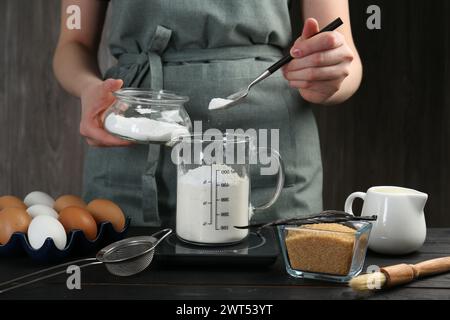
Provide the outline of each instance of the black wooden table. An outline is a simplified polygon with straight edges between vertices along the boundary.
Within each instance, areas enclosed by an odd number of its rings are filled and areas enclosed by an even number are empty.
[[[0,299],[190,299],[228,299],[277,300],[302,299],[450,299],[450,273],[414,282],[403,287],[369,294],[357,294],[344,285],[292,278],[287,275],[281,257],[274,264],[265,268],[211,266],[207,267],[191,266],[162,266],[157,263],[142,273],[128,278],[115,277],[107,272],[102,265],[90,267],[82,270],[82,290],[68,290],[66,286],[67,274],[6,293],[0,295]],[[366,266],[373,265],[383,266],[400,263],[416,263],[420,261],[450,255],[450,229],[429,229],[426,243],[419,252],[407,256],[397,257],[382,256],[369,252],[366,261]],[[40,269],[27,257],[0,259],[0,282]],[[149,234],[149,230],[133,228],[131,234]]]

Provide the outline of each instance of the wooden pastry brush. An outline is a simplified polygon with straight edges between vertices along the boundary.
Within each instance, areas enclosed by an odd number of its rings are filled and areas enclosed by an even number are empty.
[[[434,275],[450,271],[450,257],[439,258],[425,261],[414,265],[402,264],[381,268],[379,272],[367,274],[355,277],[349,283],[351,288],[357,291],[364,291],[388,288],[412,282],[414,280],[422,277]]]

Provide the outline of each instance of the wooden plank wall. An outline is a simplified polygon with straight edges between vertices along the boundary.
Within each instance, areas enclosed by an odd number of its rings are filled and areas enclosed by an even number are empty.
[[[356,41],[364,62],[365,77],[362,87],[354,98],[341,107],[316,107],[322,143],[324,167],[324,200],[326,208],[341,208],[346,196],[353,191],[364,190],[373,185],[399,185],[415,188],[431,194],[426,209],[427,221],[430,226],[450,226],[450,215],[447,211],[447,198],[450,194],[450,128],[450,93],[449,68],[450,20],[446,18],[450,10],[450,2],[446,0],[351,0],[352,21]],[[64,193],[80,193],[81,189],[84,144],[78,134],[79,116],[79,102],[64,92],[55,81],[51,68],[51,60],[59,29],[59,0],[1,0],[0,6],[0,193],[22,196],[35,189],[44,190],[55,196]],[[376,3],[382,8],[382,30],[370,31],[366,28],[366,7]]]
[[[34,190],[43,190],[55,196],[64,193],[79,193],[81,189],[81,179],[83,152],[83,143],[78,133],[80,108],[78,101],[67,94],[60,88],[53,75],[52,66],[52,58],[59,31],[59,0],[1,0],[0,5],[0,41],[1,45],[0,64],[0,194],[13,194],[21,197]]]

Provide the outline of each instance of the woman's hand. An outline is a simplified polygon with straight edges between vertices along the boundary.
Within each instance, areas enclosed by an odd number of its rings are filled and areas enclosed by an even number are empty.
[[[123,84],[122,80],[109,79],[104,81],[99,80],[87,86],[83,91],[81,95],[81,101],[82,107],[80,129],[81,135],[85,137],[88,144],[92,146],[102,147],[127,146],[131,144],[131,142],[120,139],[111,135],[104,130],[102,124],[101,115],[115,100],[113,93],[121,88]]]
[[[304,29],[301,37],[297,39],[294,45],[291,49],[291,54],[295,59],[283,68],[284,77],[289,81],[290,86],[297,88],[304,99],[313,103],[322,104],[328,104],[334,95],[339,91],[344,80],[350,75],[351,67],[351,63],[354,58],[354,54],[352,50],[341,33],[335,31],[322,33],[314,36],[319,30],[318,22],[314,19],[310,18],[305,21]]]

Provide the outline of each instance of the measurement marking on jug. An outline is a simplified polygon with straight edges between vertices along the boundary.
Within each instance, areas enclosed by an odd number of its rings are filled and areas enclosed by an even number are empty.
[[[203,206],[205,206],[209,205],[210,207],[210,214],[209,221],[207,221],[203,222],[203,226],[210,225],[214,224],[213,223],[213,197],[212,182],[213,184],[212,177],[213,173],[212,172],[212,166],[211,168],[211,178],[208,182],[208,180],[203,180],[202,184],[207,185],[205,184],[210,184],[210,201],[203,201]]]
[[[218,230],[219,230],[218,225],[218,213],[217,215],[218,209],[217,197],[218,195],[218,187],[217,172],[220,170],[215,170],[215,196],[216,200],[215,203],[215,229]]]
[[[209,221],[203,222],[203,226],[210,225],[214,225],[216,230],[229,230],[228,223],[221,223],[221,218],[226,219],[230,217],[230,211],[225,211],[228,207],[231,200],[229,197],[219,197],[220,190],[222,190],[230,187],[230,183],[226,181],[222,182],[225,177],[236,172],[234,169],[229,170],[215,169],[212,164],[210,174],[210,180],[203,180],[203,185],[210,184],[210,201],[204,201],[203,206],[210,205],[210,214]],[[221,202],[225,204],[226,208],[219,207]]]
[[[220,217],[224,217],[225,218],[229,217],[229,212],[221,212],[219,209],[219,202],[223,203],[227,203],[231,200],[227,197],[219,197],[219,188],[227,188],[231,185],[227,182],[219,182],[218,175],[218,173],[220,173],[222,177],[231,174],[233,170],[215,170],[215,225],[215,229],[225,231],[229,229],[228,225],[224,225],[220,223],[219,222]]]
[[[210,220],[209,225],[212,225],[213,215],[213,207],[212,209],[213,203],[213,198],[212,191],[213,193],[212,186],[212,181],[213,175],[212,170],[213,172],[213,166],[211,165],[210,182]]]

